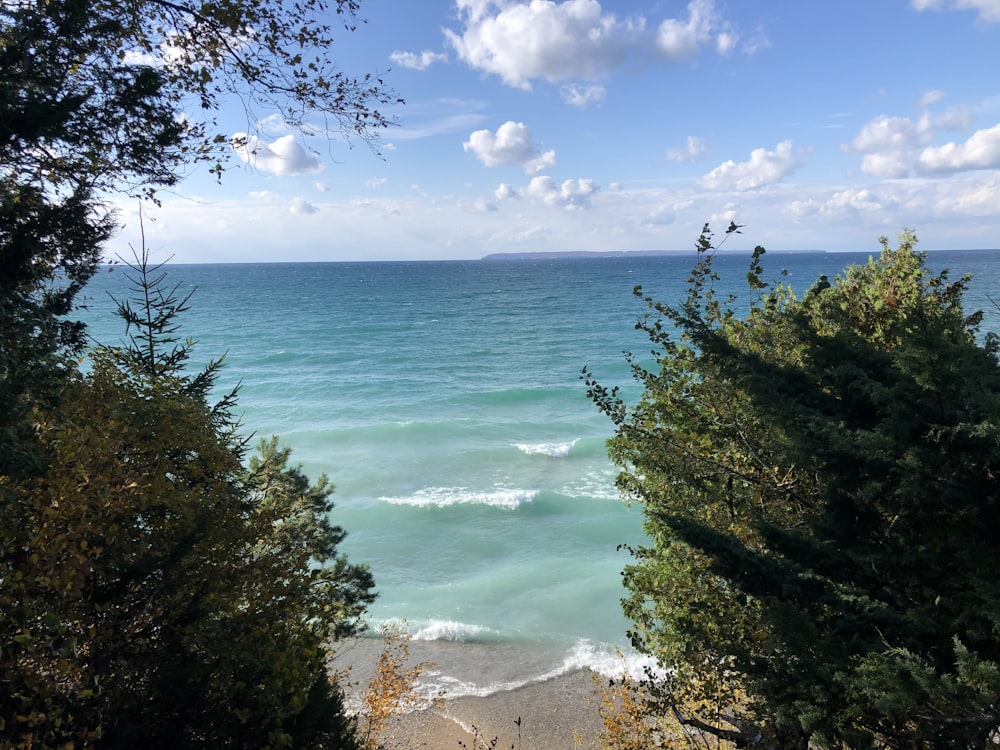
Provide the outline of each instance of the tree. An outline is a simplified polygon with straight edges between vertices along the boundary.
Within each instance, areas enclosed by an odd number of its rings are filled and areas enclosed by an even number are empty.
[[[59,391],[58,382],[84,344],[82,325],[66,318],[81,287],[94,272],[104,243],[116,228],[105,198],[114,193],[155,197],[156,189],[177,184],[186,166],[202,161],[220,175],[234,148],[255,149],[257,116],[276,113],[302,130],[355,136],[374,147],[379,132],[393,121],[378,108],[399,101],[376,74],[353,77],[340,70],[333,61],[334,33],[329,21],[335,15],[349,32],[357,27],[358,0],[257,0],[253,2],[165,0],[10,0],[0,4],[0,457],[7,470],[37,465],[23,411],[32,398],[53,398]],[[213,114],[228,97],[241,101],[246,109],[250,134],[234,145],[215,123]],[[319,123],[305,123],[307,113],[314,113]]]
[[[187,305],[144,260],[134,271],[141,302],[121,305],[123,316],[135,327],[129,347],[96,349],[89,373],[71,376],[57,406],[36,406],[33,415],[49,466],[45,472],[19,479],[3,477],[22,523],[17,544],[3,549],[4,574],[0,605],[3,645],[0,666],[0,747],[139,747],[353,747],[353,727],[344,715],[339,689],[328,681],[326,662],[330,641],[355,632],[361,612],[374,598],[371,574],[336,552],[345,532],[330,521],[332,489],[324,477],[313,485],[275,440],[263,442],[246,467],[231,411],[234,393],[213,405],[207,400],[219,363],[196,375],[184,374],[191,344],[177,342],[173,317]]]
[[[712,239],[706,226],[686,300],[676,307],[645,298],[651,313],[637,324],[652,340],[658,369],[646,369],[632,359],[633,374],[644,386],[643,398],[632,407],[588,376],[591,396],[617,426],[609,453],[621,467],[620,489],[644,506],[649,541],[625,573],[634,644],[676,670],[661,696],[687,723],[743,746],[771,743],[775,747],[981,747],[1000,729],[1000,551],[994,532],[1000,517],[1000,373],[995,335],[979,336],[980,314],[965,315],[961,300],[967,282],[929,273],[908,232],[894,251],[883,238],[881,256],[832,280],[821,279],[799,300],[786,285],[768,286],[761,281],[763,248],[756,248],[747,278],[751,309],[744,319],[713,291]],[[724,712],[698,714],[698,703],[728,684],[747,694]]]

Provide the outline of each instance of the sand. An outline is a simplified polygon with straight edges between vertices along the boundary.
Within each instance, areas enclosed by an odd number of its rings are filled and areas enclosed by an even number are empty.
[[[413,748],[487,750],[494,747],[498,750],[558,750],[578,748],[594,750],[599,747],[596,737],[600,729],[597,701],[600,692],[590,671],[580,670],[553,679],[482,697],[467,696],[444,701],[443,705],[395,717],[382,741],[386,748]]]
[[[491,644],[430,641],[410,641],[406,667],[427,663],[426,679],[443,691],[445,697],[439,703],[394,717],[380,742],[388,750],[419,748],[455,750],[527,750],[598,749],[600,687],[606,681],[587,668],[553,668],[552,662],[540,657],[537,650],[510,644]],[[340,642],[332,667],[336,670],[348,670],[346,681],[340,680],[348,695],[348,707],[359,707],[360,695],[374,673],[374,663],[383,646],[381,639],[365,638]]]

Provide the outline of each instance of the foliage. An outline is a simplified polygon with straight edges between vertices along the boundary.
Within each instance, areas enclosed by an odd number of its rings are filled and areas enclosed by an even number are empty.
[[[624,671],[621,677],[603,682],[599,675],[593,674],[594,683],[600,690],[598,709],[603,728],[597,739],[602,750],[650,750],[671,746],[662,742],[656,727],[656,719],[649,705],[649,697],[642,683]]]
[[[761,248],[756,248],[747,278],[751,306],[746,318],[735,316],[731,300],[717,298],[711,260],[715,247],[706,226],[686,300],[676,307],[645,298],[650,312],[637,326],[649,335],[659,369],[645,369],[631,357],[632,372],[645,388],[642,399],[632,407],[588,376],[590,394],[617,427],[609,452],[623,470],[618,483],[625,495],[644,504],[649,544],[634,550],[635,562],[625,573],[635,646],[677,669],[685,685],[713,694],[721,686],[706,667],[727,664],[731,682],[749,696],[744,709],[724,724],[695,712],[684,720],[745,744],[755,737],[779,747],[805,747],[809,741],[831,747],[978,747],[1000,727],[1000,637],[1000,556],[993,531],[999,520],[997,445],[1000,432],[1000,376],[994,336],[978,339],[979,315],[965,316],[960,302],[967,282],[929,273],[908,232],[894,251],[884,239],[881,255],[830,280],[821,279],[799,300],[788,287],[762,282]]]
[[[46,202],[37,189],[4,190],[0,184],[0,474],[23,473],[37,470],[39,460],[28,413],[32,401],[49,402],[54,398],[73,363],[66,359],[79,352],[84,342],[82,325],[66,318],[77,294],[96,269],[100,244],[111,234],[110,222],[94,214],[94,206],[85,194],[75,193],[55,203]]]
[[[150,321],[172,316],[169,300],[141,262],[134,277],[144,294],[135,349],[96,349],[89,372],[69,378],[57,407],[36,406],[33,415],[49,469],[27,478],[2,477],[22,528],[4,530],[2,600],[0,604],[0,747],[351,747],[353,728],[344,716],[339,689],[327,681],[326,654],[329,639],[354,632],[361,611],[373,598],[371,574],[336,554],[344,532],[329,521],[331,489],[324,478],[312,485],[275,441],[263,441],[246,468],[241,461],[245,448],[232,429],[231,397],[215,407],[206,400],[216,369],[192,376],[183,371],[190,344],[168,349]]]
[[[649,669],[643,678],[636,677],[623,665],[621,676],[604,681],[596,674],[592,677],[600,690],[598,709],[603,728],[597,738],[603,750],[644,750],[684,748],[713,748],[717,750],[742,746],[734,743],[743,739],[740,730],[741,718],[746,712],[746,695],[742,692],[732,671],[723,665],[701,665],[699,677],[694,680],[681,676],[685,672],[676,670],[656,673]],[[766,746],[764,736],[753,738],[756,746]],[[698,683],[700,678],[707,678],[707,684]],[[700,723],[710,718],[711,722],[707,726]]]
[[[363,750],[377,750],[382,747],[383,737],[393,717],[419,706],[423,700],[416,686],[421,674],[435,665],[430,662],[422,662],[408,668],[410,642],[411,637],[400,625],[389,623],[382,628],[383,647],[378,656],[373,675],[362,695],[362,705],[359,715],[358,735]]]
[[[87,186],[97,190],[117,190],[175,184],[181,166],[192,161],[218,159],[220,147],[229,145],[228,133],[217,132],[211,113],[230,96],[243,103],[250,126],[263,114],[278,114],[291,126],[302,126],[307,112],[324,119],[324,126],[371,141],[391,121],[376,107],[397,101],[374,74],[355,78],[338,69],[333,59],[334,32],[328,21],[334,11],[349,31],[357,27],[358,0],[262,0],[254,3],[213,1],[195,3],[170,0],[66,0],[56,3],[39,0],[13,0],[0,6],[0,100],[5,111],[0,132],[0,163],[5,183],[47,186],[56,191]]]
[[[379,132],[392,122],[378,107],[398,101],[375,74],[353,77],[338,69],[333,59],[334,32],[328,21],[335,15],[349,32],[357,26],[358,0],[258,0],[254,2],[163,0],[9,0],[0,4],[0,471],[29,471],[39,468],[26,411],[35,399],[52,400],[59,392],[61,379],[83,346],[83,325],[68,318],[80,290],[94,272],[104,243],[116,228],[106,200],[113,193],[153,197],[157,188],[177,184],[187,165],[206,161],[219,175],[235,146],[253,150],[258,117],[275,113],[304,131],[353,135],[374,146]],[[234,145],[215,123],[213,114],[228,97],[238,99],[246,109],[250,141]],[[304,124],[306,112],[314,112],[323,125]]]

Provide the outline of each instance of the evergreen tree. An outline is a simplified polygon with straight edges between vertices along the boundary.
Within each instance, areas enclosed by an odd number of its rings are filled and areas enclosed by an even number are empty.
[[[881,256],[830,281],[822,278],[799,300],[788,287],[764,285],[758,247],[748,277],[751,312],[743,319],[713,292],[712,241],[707,228],[698,242],[701,256],[684,303],[670,307],[647,298],[651,315],[638,323],[653,342],[660,369],[632,368],[646,389],[639,403],[629,408],[615,393],[588,379],[592,396],[617,425],[610,454],[624,469],[618,482],[626,495],[643,503],[649,540],[626,572],[635,645],[677,670],[661,697],[690,724],[744,746],[756,741],[777,746],[982,748],[1000,727],[1000,552],[994,531],[1000,521],[1000,373],[995,336],[979,336],[980,314],[966,316],[960,303],[967,282],[929,273],[908,232],[894,251],[884,239]],[[700,711],[721,694],[725,711]]]
[[[251,131],[261,116],[277,114],[295,128],[310,114],[323,121],[324,129],[375,144],[380,131],[392,122],[378,107],[398,102],[375,73],[354,77],[337,68],[331,14],[342,21],[346,32],[357,28],[358,0],[258,0],[254,2],[149,0],[10,0],[0,4],[0,473],[38,469],[26,413],[33,399],[53,399],[60,391],[59,379],[82,349],[83,327],[71,317],[77,293],[94,272],[103,245],[116,228],[103,196],[113,194],[152,197],[159,188],[177,184],[186,166],[204,162],[219,175],[236,147],[253,151],[257,135],[252,132],[235,145],[216,125],[213,113],[229,98],[244,104]]]
[[[375,598],[368,569],[350,563],[336,552],[345,532],[330,521],[332,489],[324,478],[312,485],[275,441],[265,441],[247,466],[231,413],[234,393],[213,405],[207,400],[219,363],[193,376],[184,371],[191,345],[176,341],[174,317],[187,302],[162,286],[163,277],[142,262],[134,270],[140,301],[120,306],[133,331],[130,347],[96,349],[88,373],[71,377],[57,406],[36,408],[33,415],[50,468],[39,475],[8,481],[23,523],[17,548],[4,550],[5,572],[0,606],[6,637],[0,665],[0,747],[184,748],[353,747],[353,726],[344,716],[339,689],[327,677],[327,655],[332,640],[355,632],[361,611]]]

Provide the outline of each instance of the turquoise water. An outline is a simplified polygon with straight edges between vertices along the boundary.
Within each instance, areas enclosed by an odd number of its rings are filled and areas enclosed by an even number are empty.
[[[694,254],[661,257],[464,262],[168,265],[168,283],[198,288],[182,321],[182,334],[196,340],[195,365],[226,352],[222,389],[243,382],[239,409],[247,432],[279,436],[313,477],[324,471],[336,485],[336,521],[350,532],[343,551],[372,568],[381,595],[368,614],[373,626],[402,617],[429,654],[453,640],[496,649],[516,648],[523,658],[507,658],[502,672],[485,674],[473,662],[437,677],[453,691],[479,694],[578,667],[617,668],[616,648],[628,652],[627,623],[620,612],[620,572],[629,559],[618,545],[642,543],[641,511],[619,501],[604,446],[612,427],[587,400],[579,372],[586,365],[608,385],[622,385],[632,401],[637,395],[622,357],[624,349],[642,353],[649,347],[634,325],[643,308],[631,293],[637,283],[658,298],[675,301],[683,292]],[[100,274],[88,288],[90,332],[97,341],[116,343],[123,333],[107,293],[127,295],[122,268]],[[867,254],[777,254],[766,257],[770,276],[787,267],[791,284],[803,290],[821,274],[835,275],[847,262],[867,261]],[[977,273],[969,307],[985,307],[1000,270],[996,253],[934,253],[930,265]],[[717,262],[723,288],[739,286],[746,273],[747,256],[722,256]]]

